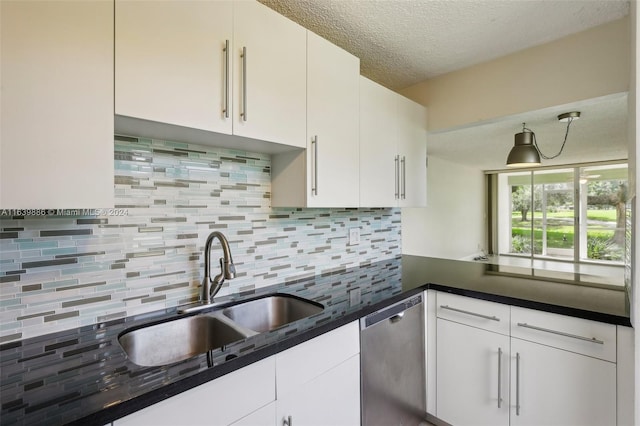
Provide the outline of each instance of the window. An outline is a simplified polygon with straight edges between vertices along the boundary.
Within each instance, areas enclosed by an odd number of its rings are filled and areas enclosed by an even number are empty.
[[[502,172],[490,175],[494,196],[491,205],[496,206],[493,221],[493,252],[498,254],[573,261],[593,261],[623,263],[624,257],[627,191],[627,163],[614,163],[609,164],[586,165],[581,167],[547,168],[524,171]]]

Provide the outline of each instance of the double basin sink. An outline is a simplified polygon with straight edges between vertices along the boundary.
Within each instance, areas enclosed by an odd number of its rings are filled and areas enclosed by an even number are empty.
[[[137,327],[124,331],[118,339],[121,346],[131,361],[139,366],[158,366],[170,364],[187,359],[264,332],[268,332],[291,323],[314,315],[323,311],[323,306],[315,302],[285,294],[274,294],[259,298],[220,307],[216,310],[195,315],[183,315],[171,320]]]

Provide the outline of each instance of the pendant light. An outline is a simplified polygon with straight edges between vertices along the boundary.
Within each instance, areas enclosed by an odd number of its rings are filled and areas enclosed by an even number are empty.
[[[511,150],[508,156],[506,165],[513,168],[539,166],[541,163],[541,158],[546,159],[552,159],[556,158],[563,152],[568,136],[571,123],[575,120],[580,118],[580,112],[575,111],[562,114],[558,116],[558,121],[567,123],[564,140],[557,154],[550,156],[543,154],[537,144],[535,133],[523,123],[523,129],[521,133],[515,134],[514,146]]]

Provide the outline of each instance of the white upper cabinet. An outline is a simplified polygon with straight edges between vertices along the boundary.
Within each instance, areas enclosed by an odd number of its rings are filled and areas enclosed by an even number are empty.
[[[306,109],[307,125],[305,150],[274,155],[272,159],[272,207],[357,207],[359,199],[359,180],[358,161],[359,155],[359,115],[358,111],[359,97],[359,59],[309,31],[307,41],[307,90]]]
[[[397,94],[361,76],[360,84],[360,205],[370,207],[383,207],[396,206],[399,194],[399,184],[398,180],[399,162],[397,151],[396,136],[398,132],[398,122],[394,119],[397,115]]]
[[[140,123],[121,118],[117,119],[118,130],[135,132],[139,128],[145,136],[184,138],[194,142],[233,147],[234,140],[210,134],[195,133],[191,130],[211,132],[221,135],[233,135],[295,147],[305,147],[306,121],[306,35],[305,29],[258,2],[252,1],[176,0],[158,1],[116,0],[116,115],[146,120]],[[252,148],[243,140],[235,139],[241,149]],[[185,128],[181,131],[156,124],[168,124]]]
[[[419,207],[426,206],[426,152],[427,148],[426,131],[426,111],[424,107],[361,76],[360,87],[360,207]]]
[[[312,173],[307,173],[307,187],[312,190],[307,203],[309,207],[357,207],[359,198],[359,112],[359,59],[315,34],[308,31],[307,84],[307,163],[311,165]]]
[[[62,2],[54,1],[0,1],[2,49],[1,56],[1,87],[0,208],[95,208],[113,206],[114,187],[113,172],[113,1]]]
[[[116,0],[115,38],[116,42],[116,93],[115,114],[192,128],[231,134],[232,129],[230,53],[232,47],[233,3],[229,1],[148,1]],[[230,51],[225,50],[228,42]]]
[[[259,3],[254,1],[238,1],[233,3],[233,38],[232,59],[234,70],[233,98],[234,102],[233,133],[236,135],[299,147],[305,147],[306,119],[306,29]]]
[[[400,158],[399,182],[400,186],[399,207],[425,207],[427,202],[427,146],[426,123],[426,111],[424,107],[402,96],[397,95],[398,110],[397,147]]]

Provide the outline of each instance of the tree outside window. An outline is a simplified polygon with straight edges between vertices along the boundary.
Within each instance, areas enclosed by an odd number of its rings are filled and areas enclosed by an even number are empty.
[[[627,165],[623,163],[570,168],[533,170],[525,172],[507,172],[498,174],[498,221],[498,253],[577,261],[622,262],[624,256],[627,192]],[[507,220],[500,220],[506,216]]]

